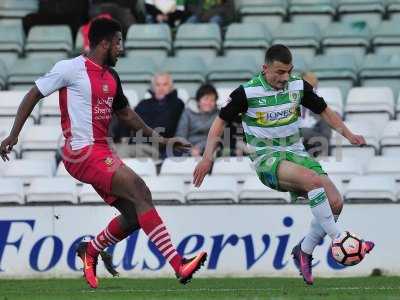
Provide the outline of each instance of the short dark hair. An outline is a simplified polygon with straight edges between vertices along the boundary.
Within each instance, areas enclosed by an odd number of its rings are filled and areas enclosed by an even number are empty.
[[[91,23],[88,36],[90,45],[91,48],[95,48],[102,40],[106,39],[111,40],[115,34],[117,32],[121,32],[121,27],[120,23],[115,20],[106,18],[99,18],[97,19],[96,19]]]
[[[202,97],[209,94],[214,94],[217,100],[218,98],[218,94],[214,86],[210,84],[204,84],[200,86],[196,92],[196,101],[199,102]]]
[[[265,63],[270,64],[271,64],[275,61],[278,61],[285,64],[289,64],[292,63],[292,55],[289,49],[289,48],[284,45],[280,44],[275,44],[270,47],[267,51],[265,57]]]

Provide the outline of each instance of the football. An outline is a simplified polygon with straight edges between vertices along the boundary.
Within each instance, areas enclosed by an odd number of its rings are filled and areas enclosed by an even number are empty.
[[[334,239],[331,246],[332,254],[335,260],[342,265],[351,266],[355,265],[361,262],[364,257],[366,253],[366,245],[363,240],[353,233],[346,231],[341,234],[338,238]]]

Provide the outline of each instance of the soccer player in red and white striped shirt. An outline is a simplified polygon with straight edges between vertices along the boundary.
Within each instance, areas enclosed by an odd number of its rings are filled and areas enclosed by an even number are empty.
[[[3,140],[0,146],[0,154],[4,161],[9,159],[7,155],[18,141],[18,136],[27,118],[40,99],[58,90],[61,115],[61,122],[65,143],[62,153],[64,165],[69,173],[78,180],[92,185],[106,203],[118,209],[122,213],[111,221],[105,229],[89,242],[80,244],[77,253],[83,262],[85,279],[92,288],[98,287],[98,280],[96,276],[97,257],[102,250],[122,240],[140,228],[145,232],[174,270],[181,283],[186,283],[191,279],[193,274],[206,260],[207,255],[204,251],[190,259],[181,258],[171,241],[170,235],[162,219],[158,214],[153,204],[150,190],[139,176],[129,168],[110,150],[106,137],[113,112],[122,122],[135,131],[141,130],[145,136],[152,137],[164,144],[173,144],[176,148],[187,149],[190,145],[176,138],[165,139],[147,126],[143,121],[129,106],[117,74],[111,67],[115,66],[118,57],[123,50],[121,28],[116,21],[103,18],[93,21],[89,33],[90,51],[87,55],[57,62],[50,72],[39,78],[24,98],[18,110],[13,127],[9,136]]]

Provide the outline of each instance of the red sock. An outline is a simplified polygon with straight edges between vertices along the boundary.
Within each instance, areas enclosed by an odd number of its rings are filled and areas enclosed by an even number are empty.
[[[122,230],[120,222],[117,217],[112,219],[106,228],[102,231],[93,239],[88,243],[87,249],[87,253],[92,256],[98,256],[99,252],[103,250],[107,247],[111,245],[115,244],[120,241],[127,237],[131,232],[125,232]]]
[[[154,244],[170,264],[177,274],[178,273],[182,258],[177,252],[175,248],[172,244],[170,236],[162,220],[154,208],[138,216],[139,223],[141,227],[148,237]]]

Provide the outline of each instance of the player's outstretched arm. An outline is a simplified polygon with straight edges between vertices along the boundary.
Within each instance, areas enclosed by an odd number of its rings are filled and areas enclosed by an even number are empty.
[[[142,131],[143,136],[147,137],[151,137],[155,141],[161,144],[171,144],[173,147],[182,151],[187,151],[191,149],[191,144],[184,139],[176,137],[170,138],[165,138],[161,136],[158,132],[149,127],[137,113],[129,107],[125,107],[125,108],[118,110],[115,112],[118,118],[129,128],[135,131]]]
[[[328,107],[319,115],[329,124],[329,125],[349,141],[351,144],[361,146],[366,145],[366,142],[363,136],[361,135],[354,134],[344,123],[339,115],[334,111]]]
[[[225,125],[225,121],[219,117],[216,117],[211,127],[208,135],[206,147],[201,161],[197,165],[194,171],[193,176],[193,183],[196,187],[200,187],[206,174],[210,171],[212,164],[214,151],[216,149],[221,136],[224,130]]]
[[[17,144],[19,134],[22,128],[33,109],[38,102],[43,97],[36,85],[31,88],[29,92],[25,95],[23,100],[19,106],[14,122],[13,126],[9,135],[9,136],[4,139],[1,143],[0,148],[0,155],[3,161],[9,160],[8,154],[10,153],[14,145]]]

